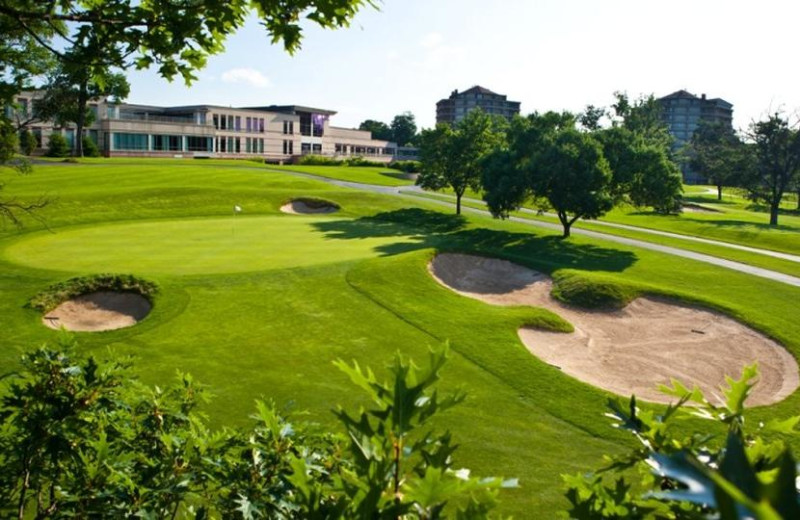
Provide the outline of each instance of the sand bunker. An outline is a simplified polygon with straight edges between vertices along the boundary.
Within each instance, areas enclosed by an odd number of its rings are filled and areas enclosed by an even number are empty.
[[[113,330],[132,326],[148,315],[151,309],[151,303],[144,297],[135,293],[95,292],[74,298],[63,303],[55,309],[44,316],[43,321],[47,326],[57,329],[62,328],[73,331],[100,331]]]
[[[761,334],[720,313],[651,297],[638,298],[622,310],[588,311],[565,305],[550,296],[552,281],[547,276],[507,261],[460,254],[439,254],[428,267],[437,281],[461,294],[497,305],[529,305],[547,308],[571,323],[575,329],[575,333],[558,333],[529,328],[519,329],[519,336],[529,351],[544,361],[585,382],[626,397],[632,394],[649,401],[666,403],[674,399],[657,391],[658,384],[669,384],[671,379],[678,379],[690,388],[696,383],[713,402],[715,396],[721,396],[719,389],[725,382],[725,375],[739,376],[743,366],[758,361],[761,376],[747,401],[752,405],[763,405],[776,402],[790,395],[800,384],[797,362],[785,348]]]
[[[285,213],[294,214],[319,214],[332,213],[338,211],[339,207],[334,203],[312,199],[295,199],[281,206],[280,210]]]

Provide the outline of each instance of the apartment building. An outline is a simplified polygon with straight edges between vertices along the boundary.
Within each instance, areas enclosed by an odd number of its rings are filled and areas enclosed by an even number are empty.
[[[719,98],[708,99],[705,93],[698,97],[684,90],[680,90],[658,99],[662,109],[662,116],[674,139],[673,150],[677,152],[691,141],[692,136],[702,121],[711,122],[718,122],[732,127],[733,104]],[[702,183],[706,181],[702,173],[694,171],[687,160],[683,160],[680,164],[685,182],[691,184]]]
[[[510,120],[515,115],[520,113],[520,102],[508,101],[506,95],[502,95],[480,86],[474,86],[462,92],[454,90],[448,98],[439,100],[436,105],[436,123],[442,123],[455,124],[462,120],[471,109],[480,108],[486,113],[500,115]]]
[[[394,159],[398,147],[392,142],[373,139],[370,132],[331,126],[330,119],[336,111],[296,105],[234,108],[211,105],[165,107],[110,102],[106,99],[93,101],[89,106],[94,117],[85,134],[95,141],[104,156],[251,158],[260,158],[270,162],[292,162],[302,155],[313,154],[339,158],[359,156],[372,161],[388,162]],[[76,139],[74,126],[58,127],[51,122],[36,120],[33,101],[40,92],[24,92],[16,98],[17,108],[7,107],[7,115],[19,125],[32,130],[37,139],[40,154],[47,148],[49,136],[54,133],[63,134],[72,148]]]

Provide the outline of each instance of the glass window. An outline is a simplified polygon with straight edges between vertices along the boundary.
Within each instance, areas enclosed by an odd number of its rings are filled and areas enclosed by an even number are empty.
[[[113,133],[113,144],[115,150],[135,150],[133,151],[147,150],[148,146],[148,134]]]
[[[236,131],[241,131],[241,117],[239,116],[235,116],[235,125],[234,127]]]
[[[187,136],[186,139],[186,151],[212,152],[212,138],[207,137]]]

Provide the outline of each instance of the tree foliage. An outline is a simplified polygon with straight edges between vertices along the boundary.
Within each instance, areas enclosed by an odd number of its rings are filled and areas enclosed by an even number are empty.
[[[248,428],[211,430],[206,417],[197,410],[207,398],[206,390],[188,375],[179,373],[173,385],[150,388],[130,377],[131,358],[104,360],[77,355],[74,340],[65,334],[57,350],[44,347],[24,355],[20,372],[4,378],[5,391],[0,394],[0,511],[4,517],[27,518],[110,517],[177,518],[280,518],[284,519],[389,518],[398,519],[487,518],[500,489],[516,483],[470,477],[468,470],[453,468],[452,456],[456,449],[449,433],[436,433],[430,426],[432,417],[464,400],[461,392],[442,396],[435,387],[447,355],[445,348],[431,353],[429,366],[420,368],[398,354],[390,370],[391,380],[381,383],[370,370],[336,362],[373,401],[373,407],[351,414],[340,408],[334,412],[346,429],[347,439],[309,423],[297,422],[268,402],[258,401]]]
[[[676,399],[663,413],[639,409],[634,396],[626,406],[617,399],[609,400],[610,417],[615,427],[631,432],[639,444],[630,452],[610,458],[603,468],[587,475],[563,475],[568,489],[566,495],[571,504],[570,517],[584,519],[678,518],[683,519],[719,518],[725,520],[800,518],[800,498],[796,484],[796,464],[785,438],[797,438],[800,415],[783,420],[774,419],[753,428],[744,420],[745,402],[757,378],[757,366],[745,367],[739,380],[727,379],[728,388],[723,389],[724,403],[711,403],[697,388],[690,390],[677,381],[661,389]],[[678,426],[688,418],[698,418],[710,421],[710,427],[704,432],[683,433],[687,429]]]
[[[743,161],[744,145],[730,125],[719,122],[701,121],[689,144],[688,151],[691,167],[700,172],[709,179],[711,183],[717,187],[718,200],[722,200],[722,187],[731,186],[741,183],[744,168]]]
[[[601,147],[592,134],[578,131],[575,127],[576,122],[573,114],[549,112],[541,115],[536,113],[514,120],[510,133],[508,150],[499,150],[489,156],[483,163],[483,178],[484,198],[492,214],[497,217],[507,218],[510,211],[517,209],[531,197],[545,200],[556,213],[562,225],[564,237],[569,237],[572,224],[580,218],[597,218],[610,209],[614,201],[611,190],[612,174]]]
[[[374,139],[393,141],[393,136],[391,128],[385,123],[377,120],[368,119],[359,124],[359,130],[370,131]]]
[[[390,125],[392,140],[397,143],[398,146],[410,146],[415,144],[417,133],[417,127],[414,115],[410,112],[405,112],[395,116]]]
[[[771,226],[777,226],[780,206],[784,194],[800,176],[800,131],[797,124],[791,124],[787,118],[776,112],[764,120],[751,123],[749,137],[753,144],[751,148],[753,155],[754,170],[749,189],[752,197],[769,205]]]
[[[456,196],[456,213],[461,214],[461,199],[468,188],[478,191],[481,187],[481,177],[484,168],[482,162],[491,152],[503,146],[505,141],[505,131],[507,126],[505,119],[491,116],[479,109],[474,109],[453,127],[446,124],[438,124],[435,129],[424,129],[419,138],[422,171],[417,179],[416,184],[426,189],[440,190],[446,187],[452,188]]]

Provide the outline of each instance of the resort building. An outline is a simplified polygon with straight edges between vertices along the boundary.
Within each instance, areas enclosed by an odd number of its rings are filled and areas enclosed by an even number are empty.
[[[698,97],[684,90],[680,90],[659,99],[662,109],[662,116],[674,139],[673,150],[677,152],[691,141],[693,135],[701,122],[718,122],[732,127],[733,104],[719,98],[709,99],[703,94]],[[691,184],[702,183],[706,181],[700,172],[696,172],[691,169],[688,160],[683,160],[680,164],[685,182]]]
[[[515,115],[520,113],[520,102],[508,101],[506,95],[502,95],[480,86],[475,86],[461,93],[455,90],[451,93],[450,97],[436,102],[436,123],[442,123],[455,124],[462,120],[471,109],[480,108],[486,113],[500,115],[510,120]]]
[[[373,139],[371,132],[332,126],[329,122],[335,111],[296,105],[234,108],[209,105],[162,107],[95,100],[88,105],[94,116],[91,124],[87,126],[85,134],[95,141],[104,156],[251,158],[261,158],[268,162],[291,162],[303,155],[314,154],[340,159],[357,156],[372,161],[389,162],[395,158],[398,150],[394,142]],[[36,120],[33,100],[41,93],[29,90],[16,97],[17,108],[6,107],[8,117],[34,132],[39,146],[37,153],[45,153],[50,135],[57,132],[65,136],[70,147],[75,147],[75,126],[57,127],[53,122]]]

